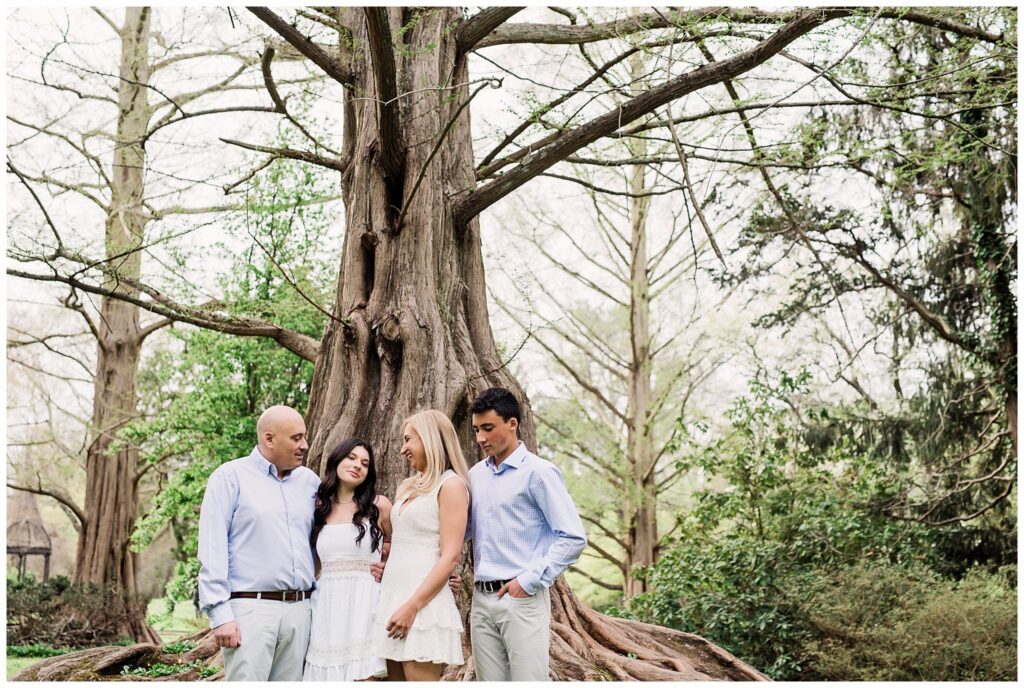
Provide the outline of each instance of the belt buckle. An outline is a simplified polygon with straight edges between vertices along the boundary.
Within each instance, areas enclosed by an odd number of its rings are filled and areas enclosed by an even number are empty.
[[[288,602],[291,601],[291,602],[298,601],[298,591],[284,591],[282,597],[282,601]],[[291,596],[291,599],[288,597]]]

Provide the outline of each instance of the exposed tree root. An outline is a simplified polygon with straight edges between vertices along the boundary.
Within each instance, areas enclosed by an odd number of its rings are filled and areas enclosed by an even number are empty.
[[[45,659],[22,670],[11,680],[18,681],[185,681],[216,680],[223,677],[222,672],[205,679],[200,676],[200,668],[212,666],[222,666],[222,657],[210,631],[208,629],[182,639],[196,641],[197,647],[183,654],[171,654],[163,652],[162,646],[150,643],[141,643],[125,647],[99,647]],[[152,677],[121,674],[124,668],[132,669],[151,666],[157,663],[187,665],[199,659],[202,663],[181,673],[159,677]]]
[[[607,616],[591,610],[575,596],[560,577],[552,589],[551,670],[554,680],[599,681],[769,680],[766,676],[715,645],[698,636],[657,626]],[[143,643],[127,647],[100,647],[46,659],[23,670],[13,679],[35,681],[200,680],[199,667],[222,666],[222,658],[210,632],[205,630],[186,638],[198,644],[192,651],[176,655],[164,653],[159,645]],[[187,664],[199,659],[203,663],[182,673],[158,678],[121,675],[123,668],[149,667],[156,663]],[[447,670],[443,680],[464,681],[476,678],[468,631],[464,636],[465,665]],[[222,679],[221,672],[204,680]]]
[[[597,680],[643,681],[723,680],[732,681],[746,680],[767,681],[768,677],[717,646],[698,636],[653,625],[606,616],[589,608],[574,595],[563,579],[559,578],[551,590],[552,614],[550,668],[554,680],[592,681]],[[446,672],[444,680],[469,680],[475,677],[472,661]]]

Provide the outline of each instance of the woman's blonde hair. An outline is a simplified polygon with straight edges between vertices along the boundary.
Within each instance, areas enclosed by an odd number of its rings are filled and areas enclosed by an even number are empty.
[[[411,499],[430,492],[446,469],[451,469],[468,485],[468,468],[454,427],[448,417],[439,411],[430,409],[418,412],[407,418],[403,424],[411,426],[418,434],[424,447],[426,458],[425,470],[406,479],[399,485],[395,498],[396,503],[406,499]]]

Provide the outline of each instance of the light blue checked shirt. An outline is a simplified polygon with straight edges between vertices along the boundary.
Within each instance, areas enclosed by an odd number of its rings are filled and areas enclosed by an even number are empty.
[[[478,463],[470,470],[471,510],[466,536],[473,539],[474,575],[477,581],[516,579],[529,595],[552,585],[557,576],[578,559],[587,543],[583,525],[558,468],[528,451],[521,441],[518,448],[496,467],[492,456]]]
[[[314,561],[309,538],[312,527],[316,492],[321,481],[315,472],[301,465],[280,481],[276,468],[254,447],[251,455],[222,464],[210,475],[201,509],[199,527],[198,557],[200,562],[199,583],[200,609],[209,616],[211,628],[236,620],[228,600],[232,592],[254,591],[309,590],[315,583]]]

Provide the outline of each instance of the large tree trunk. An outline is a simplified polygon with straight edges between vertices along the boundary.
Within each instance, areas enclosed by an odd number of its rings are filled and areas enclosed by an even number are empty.
[[[522,437],[535,450],[533,422],[527,397],[497,355],[488,317],[478,220],[457,227],[450,212],[453,199],[472,185],[474,174],[468,110],[463,110],[431,160],[427,160],[448,122],[469,96],[466,60],[458,55],[450,27],[461,19],[457,8],[431,8],[414,21],[399,8],[387,8],[391,34],[410,23],[414,27],[403,34],[404,50],[373,50],[389,37],[375,32],[361,9],[341,9],[340,22],[353,31],[352,44],[366,46],[374,58],[355,63],[355,88],[346,93],[344,153],[351,161],[343,181],[347,228],[334,316],[323,337],[306,418],[311,436],[309,467],[319,471],[326,453],[345,437],[358,436],[372,442],[380,461],[380,491],[391,495],[410,469],[398,453],[403,419],[418,409],[435,408],[449,415],[463,439],[471,463],[477,459],[467,407],[477,392],[494,385],[510,388],[523,403]],[[552,672],[558,679],[757,679],[765,677],[722,650],[694,636],[600,615],[582,605],[561,579],[553,590]],[[396,112],[387,112],[392,89],[375,69],[392,67],[376,56],[380,52],[394,54],[397,92],[402,94]],[[449,679],[473,676],[472,661],[449,672]],[[397,143],[404,156],[397,162],[388,147]]]
[[[525,395],[497,355],[488,319],[478,220],[457,228],[449,211],[453,197],[471,185],[474,175],[468,109],[462,112],[428,165],[427,158],[449,120],[468,96],[466,60],[456,56],[448,25],[462,16],[454,7],[424,11],[415,27],[402,36],[408,48],[394,52],[397,90],[407,94],[396,101],[399,130],[381,131],[387,118],[378,102],[373,59],[358,61],[354,89],[346,93],[344,152],[351,161],[343,181],[347,228],[334,313],[323,338],[314,375],[307,421],[311,433],[310,467],[317,471],[325,454],[343,438],[357,435],[371,442],[381,459],[380,490],[391,495],[410,469],[398,454],[403,419],[418,409],[435,408],[447,413],[461,432],[470,461],[478,454],[471,437],[468,404],[477,392],[494,385],[509,387],[525,402]],[[341,22],[352,29],[356,45],[373,44],[361,8],[342,9]],[[386,177],[382,153],[393,135],[405,157],[399,171]],[[392,30],[407,23],[401,8],[387,8]],[[533,445],[533,421],[528,411],[522,423],[524,441]],[[405,212],[401,228],[394,226],[403,203]],[[415,198],[409,197],[422,171]]]
[[[77,549],[75,581],[112,587],[121,591],[128,609],[133,609],[122,632],[140,641],[159,642],[157,634],[146,624],[144,607],[137,601],[136,556],[129,550],[130,536],[138,513],[137,448],[128,443],[114,447],[117,431],[136,416],[136,376],[142,342],[138,307],[119,299],[104,297],[101,303],[101,316],[96,333],[98,350],[92,422],[94,437],[88,448],[86,462],[85,521]],[[128,8],[122,34],[122,55],[118,95],[119,105],[117,141],[111,180],[111,201],[105,229],[105,253],[108,261],[116,261],[119,273],[137,281],[141,275],[141,251],[144,230],[143,207],[145,153],[142,145],[150,114],[147,97],[150,12],[148,8]],[[125,284],[108,277],[105,286],[118,292],[136,296]]]

